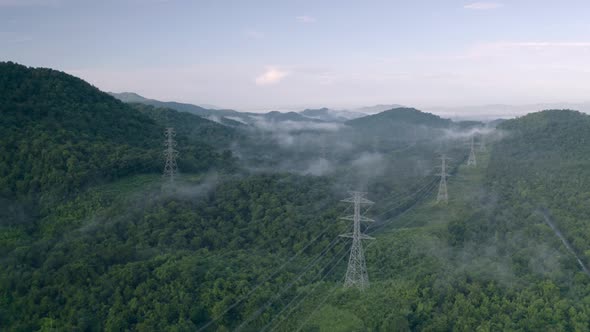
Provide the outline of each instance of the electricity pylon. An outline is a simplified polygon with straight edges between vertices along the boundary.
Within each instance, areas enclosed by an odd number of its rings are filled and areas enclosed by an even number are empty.
[[[354,203],[354,215],[343,217],[341,219],[354,221],[352,233],[339,235],[342,237],[352,238],[352,243],[348,265],[344,285],[346,287],[356,287],[362,291],[369,287],[369,280],[362,245],[362,240],[373,240],[374,238],[362,233],[361,230],[361,221],[368,222],[372,222],[374,220],[361,216],[361,204],[372,204],[374,203],[364,197],[367,193],[355,191],[348,192],[352,195],[352,197],[342,200],[342,202]]]
[[[472,136],[471,135],[470,152],[469,157],[467,163],[468,166],[476,166],[477,164],[476,158],[475,149],[474,137]]]
[[[444,153],[441,157],[441,169],[440,174],[437,174],[440,176],[440,180],[438,193],[437,198],[437,203],[444,202],[442,203],[447,203],[448,201],[448,196],[447,183],[446,179],[449,175],[446,171],[446,160],[448,159]]]
[[[176,145],[176,141],[174,140],[175,134],[174,128],[168,127],[165,131],[166,140],[164,144],[165,148],[164,155],[166,159],[164,169],[163,176],[168,178],[171,184],[174,183],[174,180],[177,173],[177,164],[176,159],[178,156],[178,151],[175,149]]]

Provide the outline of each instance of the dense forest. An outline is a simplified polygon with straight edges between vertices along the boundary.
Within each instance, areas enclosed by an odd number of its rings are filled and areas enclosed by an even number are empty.
[[[77,78],[55,70],[28,67],[8,62],[0,64],[0,330],[13,331],[275,331],[585,331],[590,329],[590,278],[581,265],[590,265],[589,193],[590,116],[570,110],[548,110],[501,122],[495,127],[476,122],[456,122],[414,109],[400,108],[342,123],[306,121],[292,114],[263,116],[249,123],[215,122],[198,115],[144,103],[124,103]],[[376,240],[364,242],[370,286],[366,291],[341,287],[351,242],[337,235],[349,232],[351,222],[339,218],[352,212],[344,201],[348,190],[364,190],[375,204],[365,213],[376,221],[362,228]],[[162,178],[164,129],[175,127],[180,175],[172,187]],[[436,203],[441,153],[449,157],[449,203]],[[471,137],[477,145],[477,166],[466,166]]]

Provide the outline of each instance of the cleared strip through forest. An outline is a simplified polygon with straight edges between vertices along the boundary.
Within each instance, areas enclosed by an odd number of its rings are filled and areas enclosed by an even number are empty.
[[[539,210],[545,221],[551,228],[554,232],[560,239],[564,245],[568,250],[576,259],[578,263],[584,272],[590,277],[590,272],[588,269],[576,253],[573,248],[554,223],[549,213],[546,209]]]

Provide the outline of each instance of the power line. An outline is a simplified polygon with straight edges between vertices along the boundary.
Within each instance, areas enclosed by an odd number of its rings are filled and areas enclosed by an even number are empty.
[[[297,332],[301,331],[301,330],[313,316],[317,311],[338,289],[338,287],[333,287],[333,288],[320,302],[312,311],[305,321],[300,325],[296,331]]]
[[[212,319],[196,331],[203,331],[212,324],[222,318],[225,314],[248,298],[258,289],[281,271],[290,263],[298,257],[309,247],[325,233],[333,224],[329,224],[325,229],[308,243],[294,255],[284,263],[278,268],[270,275],[266,277],[263,281],[259,283],[243,296],[241,297],[235,302],[229,306],[220,314],[216,317]],[[338,236],[330,243],[329,248],[319,253],[320,257],[329,249],[334,246],[337,242]]]
[[[412,195],[407,197],[407,200],[402,202],[398,205],[383,213],[379,216],[382,216],[394,210],[406,207],[403,212],[391,218],[371,224],[367,229],[367,233],[372,234],[381,228],[385,226],[392,220],[402,215],[407,211],[411,209],[416,205],[426,196],[427,196],[436,185],[436,180],[432,181],[421,189],[417,191]],[[411,203],[408,207],[408,205],[411,201]]]
[[[322,251],[319,256],[306,265],[302,273],[300,273],[298,277],[282,288],[282,290],[261,307],[238,326],[234,331],[239,331],[248,325],[251,321],[255,319],[261,314],[276,300],[281,297],[282,294],[293,286],[297,282],[313,267],[320,262],[321,258],[331,249],[338,244],[339,237],[336,237],[329,246]]]
[[[369,286],[369,281],[362,245],[362,240],[373,240],[374,238],[361,233],[361,221],[370,222],[373,220],[360,215],[361,204],[373,204],[373,202],[365,198],[366,192],[350,191],[351,197],[341,201],[354,204],[354,214],[351,216],[342,217],[341,219],[353,221],[353,232],[340,235],[342,237],[352,238],[352,243],[350,255],[344,285],[346,287],[356,287],[362,291]]]
[[[441,170],[439,174],[440,178],[439,188],[437,196],[437,203],[441,202],[446,204],[448,201],[448,196],[447,183],[446,179],[449,175],[446,170],[446,160],[449,160],[448,159],[444,153],[441,157]]]
[[[312,294],[322,281],[333,271],[346,256],[346,254],[342,255],[338,258],[338,255],[344,251],[343,247],[326,266],[332,265],[328,272],[321,277],[312,288],[311,290],[307,292],[303,298],[301,298],[293,307],[292,304],[304,293],[300,293],[291,300],[280,312],[276,314],[274,318],[259,331],[263,332],[271,326],[275,321],[275,320],[279,319],[275,326],[275,329],[297,309],[305,300],[308,296]],[[281,316],[286,309],[290,309],[285,315],[281,317]],[[323,270],[320,270],[317,276],[321,276]],[[336,260],[336,261],[333,265],[332,263]]]

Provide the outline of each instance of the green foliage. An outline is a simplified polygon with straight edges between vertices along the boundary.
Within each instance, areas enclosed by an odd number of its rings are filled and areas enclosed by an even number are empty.
[[[305,250],[305,255],[275,277],[266,289],[236,309],[234,319],[223,319],[219,324],[231,326],[280,288],[280,280],[290,280],[293,271],[306,264],[306,256],[318,254],[342,229],[333,224],[338,214],[335,210],[309,209],[313,204],[325,200],[325,187],[310,178],[262,176],[250,179],[222,181],[211,193],[207,186],[186,184],[178,188],[176,193],[160,193],[153,180],[140,178],[129,183],[90,192],[76,201],[67,203],[42,221],[44,237],[36,241],[22,242],[6,258],[0,279],[0,289],[7,290],[8,302],[4,305],[10,316],[2,324],[18,329],[37,329],[47,323],[36,318],[52,318],[59,329],[85,329],[84,315],[92,318],[91,325],[98,329],[167,329],[171,327],[193,329],[219,313],[281,262],[272,257],[288,257],[299,251],[315,236],[323,234],[314,244]],[[27,305],[33,299],[41,302],[41,306]],[[140,186],[129,193],[132,186]],[[322,190],[313,190],[319,185]]]
[[[502,123],[499,127],[506,132],[506,138],[494,145],[494,157],[488,170],[490,184],[494,186],[507,198],[503,201],[516,202],[521,205],[513,211],[519,214],[517,220],[509,222],[520,227],[527,222],[545,223],[537,210],[546,209],[558,227],[586,263],[590,263],[590,258],[582,254],[590,249],[590,232],[588,225],[590,210],[587,203],[590,199],[586,184],[590,183],[590,165],[587,157],[590,153],[590,147],[584,143],[590,141],[590,116],[578,112],[566,110],[550,110],[532,114]],[[543,230],[550,234],[551,230],[547,227]],[[501,227],[511,227],[509,224]]]
[[[547,111],[503,122],[499,127],[505,138],[493,144],[489,153],[478,154],[478,169],[458,166],[466,158],[463,147],[445,149],[452,158],[448,206],[432,203],[437,179],[430,177],[439,145],[431,140],[448,129],[478,127],[479,123],[458,124],[411,109],[400,109],[349,122],[349,128],[326,134],[305,130],[288,133],[290,139],[306,142],[353,143],[329,157],[336,164],[326,176],[308,176],[276,171],[281,162],[296,154],[302,165],[318,155],[317,147],[278,144],[274,133],[228,128],[192,114],[120,102],[76,78],[50,69],[33,69],[11,63],[0,63],[0,267],[0,331],[121,331],[193,331],[214,320],[207,331],[228,331],[249,320],[245,330],[259,330],[266,326],[279,331],[403,331],[584,331],[590,329],[590,281],[538,212],[547,209],[577,253],[590,253],[588,172],[590,117],[571,111]],[[336,236],[347,231],[348,223],[337,219],[342,215],[341,192],[355,187],[367,188],[377,203],[369,215],[377,216],[377,226],[368,229],[378,239],[364,247],[372,286],[364,293],[340,287],[349,245]],[[163,128],[174,125],[178,134],[181,174],[175,187],[162,186],[160,174]],[[358,167],[357,156],[367,151],[377,167]],[[235,145],[247,160],[237,160],[228,149]],[[289,307],[288,316],[283,310],[293,300],[303,298],[301,305]],[[271,170],[247,172],[245,165]]]
[[[81,80],[61,72],[48,69],[33,69],[7,62],[0,65],[0,197],[39,197],[46,204],[56,198],[60,200],[77,193],[86,186],[110,181],[141,172],[160,172],[162,165],[161,150],[164,126],[148,116],[102,92]],[[190,146],[184,145],[180,147],[181,156],[180,167],[186,171],[201,171],[223,163],[231,163],[231,155],[218,155],[212,147],[200,141],[192,140]],[[192,115],[193,119],[181,119],[189,124],[204,120]],[[219,128],[203,130],[203,135],[220,132]],[[185,144],[189,139],[180,134],[178,139]],[[202,125],[201,128],[213,128],[213,125]],[[200,132],[191,132],[192,137]]]
[[[174,127],[177,134],[186,139],[185,144],[189,145],[203,143],[220,148],[228,148],[234,141],[243,139],[243,136],[234,129],[192,114],[164,108],[156,108],[152,106],[141,104],[129,104],[135,109],[148,116],[159,124],[166,127]]]
[[[443,119],[440,117],[430,113],[421,112],[413,108],[396,108],[391,110],[382,112],[377,114],[348,121],[347,124],[356,127],[367,126],[373,128],[385,126],[416,125],[422,125],[432,127],[448,127],[451,125],[451,121],[447,119]]]

